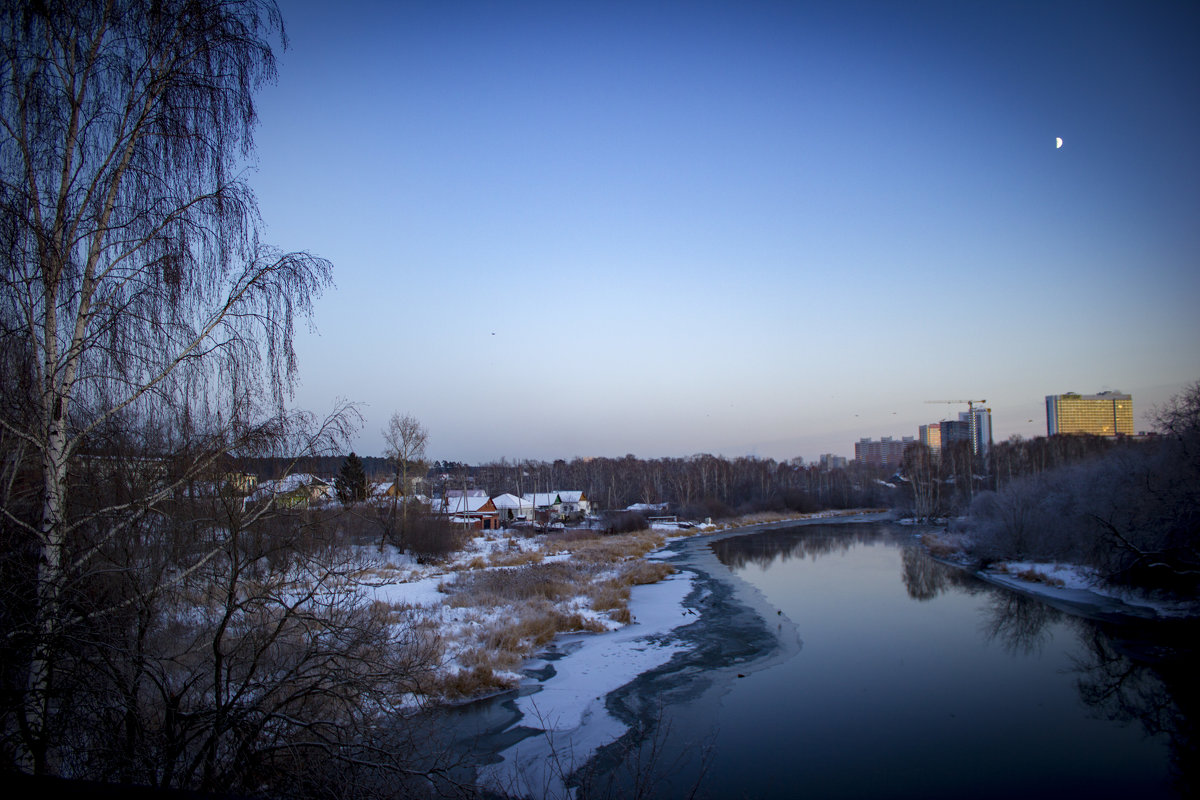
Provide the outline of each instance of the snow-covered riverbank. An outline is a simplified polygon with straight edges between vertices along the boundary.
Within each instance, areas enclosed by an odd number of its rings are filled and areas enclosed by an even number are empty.
[[[1085,566],[1061,562],[1010,561],[995,562],[982,569],[970,554],[970,540],[963,534],[947,534],[932,529],[916,535],[929,552],[943,563],[967,570],[982,580],[1033,597],[1070,614],[1114,621],[1129,620],[1168,620],[1200,617],[1200,601],[1107,584],[1099,571]],[[918,524],[910,520],[899,520],[900,524]]]
[[[1034,597],[1062,611],[1100,619],[1179,619],[1200,616],[1200,602],[1153,596],[1145,592],[1126,590],[1106,585],[1095,570],[1071,564],[1024,562],[1001,562],[973,573],[983,580]]]
[[[686,673],[704,672],[706,682],[734,679],[774,653],[799,647],[793,631],[714,559],[708,546],[713,540],[798,524],[884,519],[886,514],[867,512],[856,514],[823,513],[795,518],[767,517],[681,531],[671,525],[649,532],[611,536],[579,531],[531,537],[492,531],[469,540],[463,550],[436,564],[421,564],[397,551],[361,548],[360,590],[403,625],[436,644],[437,657],[425,681],[426,693],[411,697],[415,707],[485,698],[503,706],[502,722],[487,731],[488,744],[469,748],[491,762],[473,777],[497,789],[522,796],[561,796],[565,791],[562,780],[595,755],[638,739],[630,730],[653,728],[653,700]]]
[[[647,672],[665,664],[686,646],[674,632],[692,619],[683,603],[694,587],[694,575],[681,571],[660,583],[635,587],[629,608],[635,621],[616,632],[598,635],[577,634],[560,636],[540,657],[526,663],[527,682],[514,704],[521,717],[521,724],[531,735],[496,755],[500,760],[481,771],[481,783],[521,797],[558,797],[567,794],[562,781],[598,751],[624,734],[628,726],[610,713],[605,703],[607,695]]]
[[[850,515],[827,514],[730,527],[698,536],[676,538],[646,558],[668,561],[677,571],[661,583],[635,587],[629,604],[634,622],[618,631],[596,635],[562,635],[536,659],[527,662],[521,689],[513,705],[518,715],[509,722],[509,732],[520,729],[520,740],[494,753],[495,760],[479,776],[486,785],[523,797],[563,797],[569,793],[562,781],[604,749],[635,747],[637,742],[618,743],[634,726],[645,732],[656,725],[660,707],[672,690],[697,681],[702,670],[706,691],[723,692],[721,686],[796,652],[801,644],[792,624],[768,606],[757,591],[732,575],[712,554],[708,544],[719,539],[800,524],[873,521],[887,517],[878,512]]]

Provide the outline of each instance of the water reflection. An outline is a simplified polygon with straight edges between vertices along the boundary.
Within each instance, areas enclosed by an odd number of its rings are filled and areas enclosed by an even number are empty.
[[[881,535],[880,527],[866,524],[847,524],[838,526],[837,535],[823,534],[812,528],[786,528],[719,540],[712,544],[713,551],[722,562],[736,571],[752,565],[765,569],[776,563],[782,563],[794,559],[808,558],[812,560],[832,554],[848,552],[855,545],[877,542]]]
[[[913,539],[910,531],[879,523],[795,527],[717,541],[711,547],[721,561],[738,573],[753,565],[764,573],[787,574],[790,580],[766,579],[775,592],[794,583],[812,583],[844,566],[831,561],[802,571],[788,561],[814,561],[871,546],[898,549],[900,575],[907,597],[921,607],[950,594],[973,599],[979,641],[1023,662],[1068,665],[1050,668],[1050,675],[1072,675],[1075,692],[1093,718],[1124,726],[1136,724],[1150,738],[1167,743],[1174,790],[1184,797],[1200,796],[1200,752],[1194,725],[1200,710],[1200,685],[1196,682],[1200,625],[1190,622],[1117,624],[1068,615],[1042,602],[978,580],[964,570],[935,561]],[[851,607],[852,597],[825,604],[820,596],[810,594],[795,602],[798,609],[842,609]],[[825,590],[861,594],[864,588],[848,571],[836,581],[820,581]],[[966,665],[970,646],[963,641],[955,651]],[[820,625],[818,618],[808,618],[806,626]],[[849,613],[861,615],[871,611],[861,607]],[[827,649],[836,645],[832,639],[821,643]],[[1104,772],[1098,765],[1093,767],[1096,777]],[[1080,729],[1079,737],[1097,734]],[[747,579],[758,580],[757,576],[746,572]],[[1063,731],[1073,730],[1063,721]],[[854,559],[838,559],[847,565]]]
[[[1042,602],[1003,589],[992,589],[989,593],[980,627],[986,641],[999,643],[1006,652],[1012,655],[1037,655],[1052,638],[1049,626],[1061,620],[1064,614]]]
[[[1084,653],[1075,660],[1076,687],[1081,698],[1097,717],[1120,723],[1138,723],[1148,736],[1165,736],[1169,743],[1174,782],[1183,797],[1194,797],[1200,794],[1200,749],[1195,728],[1200,695],[1197,691],[1195,679],[1200,663],[1196,653],[1197,625],[1190,622],[1128,627],[1105,625],[1084,619],[1073,619]]]
[[[923,550],[916,547],[908,547],[902,551],[903,581],[910,598],[920,601],[927,601],[935,598],[950,586],[950,568],[931,559]]]

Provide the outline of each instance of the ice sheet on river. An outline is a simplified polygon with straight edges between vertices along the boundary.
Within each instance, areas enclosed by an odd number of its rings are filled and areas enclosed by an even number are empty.
[[[546,732],[520,741],[499,754],[503,761],[486,767],[481,776],[483,782],[513,795],[542,798],[566,796],[562,780],[600,748],[622,736],[627,727],[605,709],[605,696],[642,674],[668,662],[684,645],[671,634],[675,629],[696,619],[683,605],[692,588],[694,575],[682,571],[658,583],[633,587],[629,606],[635,622],[615,632],[597,635],[580,634],[560,638],[545,658],[529,663],[527,673],[543,672],[540,681],[530,683],[534,691],[517,698],[516,704],[523,717],[523,725]]]

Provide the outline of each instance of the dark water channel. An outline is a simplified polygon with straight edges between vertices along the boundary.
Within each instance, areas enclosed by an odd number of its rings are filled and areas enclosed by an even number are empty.
[[[644,676],[609,698],[608,708],[631,723],[641,719],[640,764],[655,764],[654,796],[685,796],[699,779],[699,796],[723,798],[982,797],[1195,797],[1197,752],[1192,731],[1197,694],[1194,624],[1103,623],[1071,616],[932,560],[916,545],[911,528],[877,523],[798,526],[714,541],[679,543],[675,564],[698,572],[697,590],[689,600],[703,619],[681,634],[697,646],[666,667]],[[594,766],[618,774],[631,760],[628,741],[601,754]]]

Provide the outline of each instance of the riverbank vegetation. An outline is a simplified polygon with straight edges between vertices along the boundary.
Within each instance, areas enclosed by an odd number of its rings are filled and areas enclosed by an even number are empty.
[[[459,549],[434,556],[406,553],[391,545],[379,550],[377,533],[365,516],[337,505],[313,509],[285,508],[248,500],[216,482],[199,481],[162,508],[96,548],[70,587],[70,609],[57,628],[54,701],[41,756],[48,770],[74,778],[283,797],[336,792],[353,797],[349,784],[447,780],[449,767],[425,743],[421,712],[427,706],[507,689],[518,684],[520,664],[560,633],[610,630],[630,622],[630,588],[669,576],[673,568],[641,557],[664,542],[663,535],[647,530],[613,536],[582,530],[536,535],[458,533]],[[3,752],[10,758],[21,742],[19,693],[31,647],[29,627],[33,553],[11,546],[3,559],[5,644],[0,666],[5,683]],[[93,476],[69,496],[76,510],[90,499],[142,489],[124,475]]]
[[[949,527],[967,555],[984,565],[1002,561],[1064,562],[1087,567],[1105,583],[1194,598],[1200,588],[1200,383],[1193,385],[1156,413],[1157,436],[1145,441],[1076,441],[1074,437],[1060,437],[1025,451],[1059,452],[1054,462],[1013,458],[1022,442],[996,447],[994,468],[1004,467],[996,476],[997,487],[976,492],[962,518]],[[1075,457],[1062,457],[1073,450]]]

